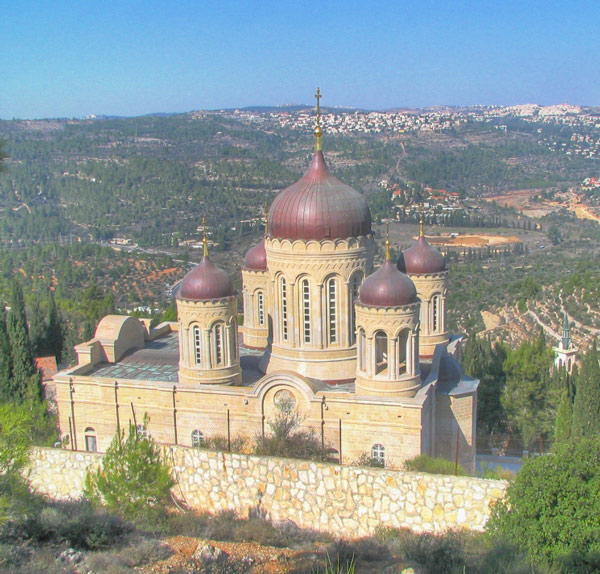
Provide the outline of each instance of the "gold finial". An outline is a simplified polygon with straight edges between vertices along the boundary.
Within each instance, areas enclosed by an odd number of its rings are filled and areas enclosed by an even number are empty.
[[[420,216],[419,225],[419,237],[424,237],[424,207],[422,201],[419,205]]]
[[[390,262],[391,258],[390,246],[389,235],[389,219],[386,224],[386,240],[385,245],[386,249],[385,254],[385,260]]]
[[[203,237],[202,241],[203,245],[203,255],[204,257],[208,257],[208,244],[206,232],[206,220],[204,216],[202,220],[203,230]]]
[[[321,114],[320,109],[320,100],[322,96],[318,86],[316,90],[315,97],[317,102],[316,107],[316,118],[314,131],[315,139],[315,150],[319,152],[322,148],[322,144],[321,139],[323,133],[320,122],[320,118]]]
[[[263,217],[264,225],[265,229],[264,234],[266,237],[268,234],[268,205],[266,201],[263,206]]]

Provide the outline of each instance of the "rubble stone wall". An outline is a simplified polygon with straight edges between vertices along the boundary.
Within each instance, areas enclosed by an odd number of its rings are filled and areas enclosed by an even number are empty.
[[[407,527],[417,531],[441,532],[449,528],[465,528],[479,531],[483,529],[491,512],[491,504],[503,498],[508,484],[504,481],[336,465],[298,460],[225,453],[182,447],[165,447],[165,454],[173,470],[175,480],[174,495],[191,508],[211,512],[232,510],[243,516],[256,513],[276,521],[291,520],[300,527],[316,529],[350,537],[370,535],[380,526]],[[104,455],[38,447],[34,453],[29,479],[34,490],[54,498],[76,498],[81,496],[87,469],[98,464]]]

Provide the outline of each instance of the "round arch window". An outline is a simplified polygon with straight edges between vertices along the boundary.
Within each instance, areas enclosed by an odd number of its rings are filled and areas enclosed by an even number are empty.
[[[274,404],[278,407],[284,406],[284,405],[290,408],[294,408],[296,405],[296,399],[293,393],[288,389],[281,389],[275,393],[273,400]]]

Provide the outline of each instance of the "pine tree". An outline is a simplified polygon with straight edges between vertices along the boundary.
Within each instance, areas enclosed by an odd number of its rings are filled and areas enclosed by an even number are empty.
[[[595,341],[582,359],[581,368],[575,382],[575,398],[573,406],[572,434],[574,438],[591,437],[600,435],[600,372],[599,355]]]

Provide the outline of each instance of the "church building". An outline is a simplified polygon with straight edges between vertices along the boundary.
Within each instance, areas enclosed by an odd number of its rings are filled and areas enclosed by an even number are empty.
[[[318,91],[313,162],[300,180],[277,194],[269,210],[264,238],[247,253],[242,271],[243,293],[235,293],[230,276],[211,261],[205,238],[203,260],[183,278],[176,297],[178,320],[151,328],[149,321],[126,316],[108,316],[100,321],[94,338],[76,347],[77,365],[55,376],[60,428],[65,445],[70,449],[105,451],[117,430],[131,423],[160,443],[199,447],[209,437],[221,437],[227,446],[239,436],[254,438],[270,431],[269,423],[277,414],[283,401],[297,410],[301,421],[342,464],[350,464],[365,456],[388,468],[401,468],[403,461],[422,454],[445,457],[472,469],[475,463],[476,405],[478,381],[466,376],[459,365],[460,339],[449,334],[446,321],[447,273],[443,256],[425,240],[422,222],[416,243],[401,254],[397,264],[391,258],[388,238],[383,265],[373,270],[376,249],[370,211],[362,195],[329,172],[322,149]],[[238,299],[243,306],[243,325],[238,334]]]

